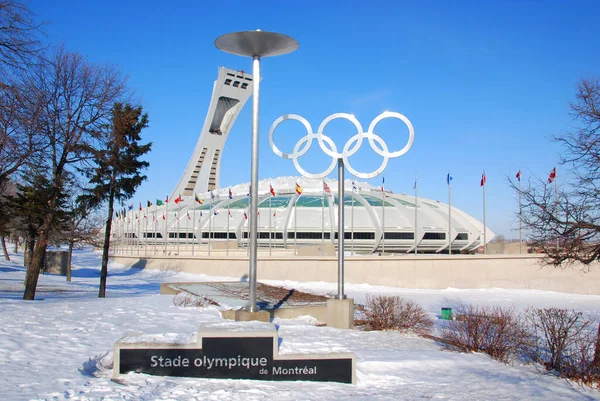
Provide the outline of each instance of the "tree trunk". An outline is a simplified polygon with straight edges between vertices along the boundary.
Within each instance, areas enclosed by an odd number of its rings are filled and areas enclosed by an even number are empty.
[[[111,186],[111,188],[108,200],[108,216],[106,224],[104,239],[102,259],[100,285],[98,298],[105,298],[106,294],[106,290],[107,270],[109,251],[110,243],[110,236],[112,224],[113,209],[114,203],[114,191]]]
[[[14,252],[15,254],[18,253],[19,241],[20,237],[19,236],[15,236],[15,240],[14,245],[15,245]]]
[[[10,261],[10,259],[6,245],[5,238],[4,236],[0,236],[0,240],[5,259]]]
[[[30,264],[27,268],[27,271],[25,281],[25,289],[23,297],[23,300],[34,300],[39,274],[43,267],[50,229],[54,216],[54,212],[51,211],[46,213],[44,220],[39,233],[38,240],[33,249]],[[50,199],[49,204],[50,208],[53,209],[56,199],[55,197]]]
[[[71,282],[71,266],[73,247],[74,242],[75,224],[74,222],[71,222],[71,231],[69,241],[68,257],[67,270],[67,276],[66,278],[67,282]]]

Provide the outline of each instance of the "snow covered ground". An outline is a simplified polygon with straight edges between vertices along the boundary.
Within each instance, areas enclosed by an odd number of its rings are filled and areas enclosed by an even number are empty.
[[[63,276],[40,276],[36,301],[22,301],[24,271],[21,255],[11,255],[12,262],[0,260],[0,400],[203,400],[405,400],[428,399],[471,400],[600,400],[600,391],[582,387],[539,371],[534,366],[501,364],[482,354],[465,354],[446,351],[433,341],[391,332],[369,332],[316,327],[312,319],[276,320],[281,340],[280,353],[356,352],[358,385],[308,382],[278,382],[177,378],[129,374],[119,383],[111,381],[112,373],[110,366],[113,344],[124,335],[173,333],[192,334],[205,322],[222,321],[218,309],[182,310],[172,304],[172,296],[159,295],[159,283],[173,281],[215,281],[223,278],[164,271],[147,271],[125,267],[114,263],[109,266],[107,299],[97,299],[100,255],[92,251],[75,251],[73,281],[68,284]],[[533,291],[501,290],[419,290],[346,284],[346,293],[358,303],[364,303],[367,294],[399,295],[416,300],[436,318],[442,307],[456,307],[461,304],[514,306],[520,310],[529,306],[571,308],[594,314],[600,309],[600,297]],[[321,294],[336,293],[337,284],[266,281],[270,284],[281,285]]]

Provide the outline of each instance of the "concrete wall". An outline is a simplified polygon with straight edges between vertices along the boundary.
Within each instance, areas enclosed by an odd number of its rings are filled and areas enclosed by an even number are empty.
[[[408,288],[433,289],[458,288],[463,289],[494,288],[546,290],[570,293],[600,295],[600,265],[591,266],[591,271],[585,272],[581,266],[565,269],[542,266],[540,257],[536,255],[455,255],[450,258],[446,255],[434,256],[420,256],[359,257],[347,258],[345,264],[345,282]],[[231,277],[238,280],[248,274],[248,259],[244,257],[195,258],[181,257],[162,257],[144,258],[120,255],[111,257],[113,261],[128,265],[142,268],[181,271]],[[262,280],[323,281],[337,284],[337,259],[333,257],[259,257],[257,279]]]

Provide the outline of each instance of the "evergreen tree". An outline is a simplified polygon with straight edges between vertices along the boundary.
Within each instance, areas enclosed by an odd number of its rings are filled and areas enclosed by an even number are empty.
[[[100,298],[105,297],[108,259],[111,232],[115,201],[121,204],[132,197],[136,190],[147,177],[140,172],[148,167],[149,163],[139,159],[151,149],[151,143],[141,144],[141,131],[148,126],[148,115],[142,113],[142,106],[134,107],[128,104],[115,103],[112,112],[112,121],[103,138],[101,148],[95,151],[95,159],[96,165],[90,175],[90,183],[93,187],[82,199],[92,206],[98,205],[104,202],[108,202],[108,212],[105,229],[99,293]]]

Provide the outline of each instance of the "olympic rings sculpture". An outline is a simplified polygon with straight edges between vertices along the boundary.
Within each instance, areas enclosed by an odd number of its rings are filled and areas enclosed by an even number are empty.
[[[269,132],[269,144],[274,153],[283,158],[292,160],[297,171],[304,176],[310,178],[324,178],[335,169],[337,160],[341,158],[349,172],[357,177],[365,179],[372,178],[382,173],[386,167],[390,158],[395,158],[404,155],[411,147],[414,141],[414,128],[409,119],[400,113],[386,111],[377,116],[371,123],[366,133],[359,122],[353,115],[345,113],[336,113],[329,116],[322,121],[316,134],[314,133],[310,123],[301,116],[293,114],[284,115],[276,119],[271,126]],[[394,152],[389,152],[387,145],[381,137],[374,133],[374,129],[379,122],[387,118],[395,118],[401,120],[408,127],[409,137],[407,143],[401,150]],[[291,154],[282,152],[275,144],[273,138],[275,130],[285,120],[296,120],[303,124],[307,131],[307,135],[301,138],[296,144]],[[349,161],[349,157],[355,154],[360,148],[365,137],[367,138],[372,149],[376,153],[384,158],[382,164],[374,171],[367,173],[359,172],[352,167]],[[315,138],[318,142],[320,147],[324,153],[332,157],[332,161],[329,167],[321,173],[312,174],[303,169],[300,165],[298,159],[308,152]],[[328,123],[337,119],[346,119],[356,126],[357,133],[348,140],[340,153],[332,139],[323,133]],[[376,146],[377,142],[381,147]]]

